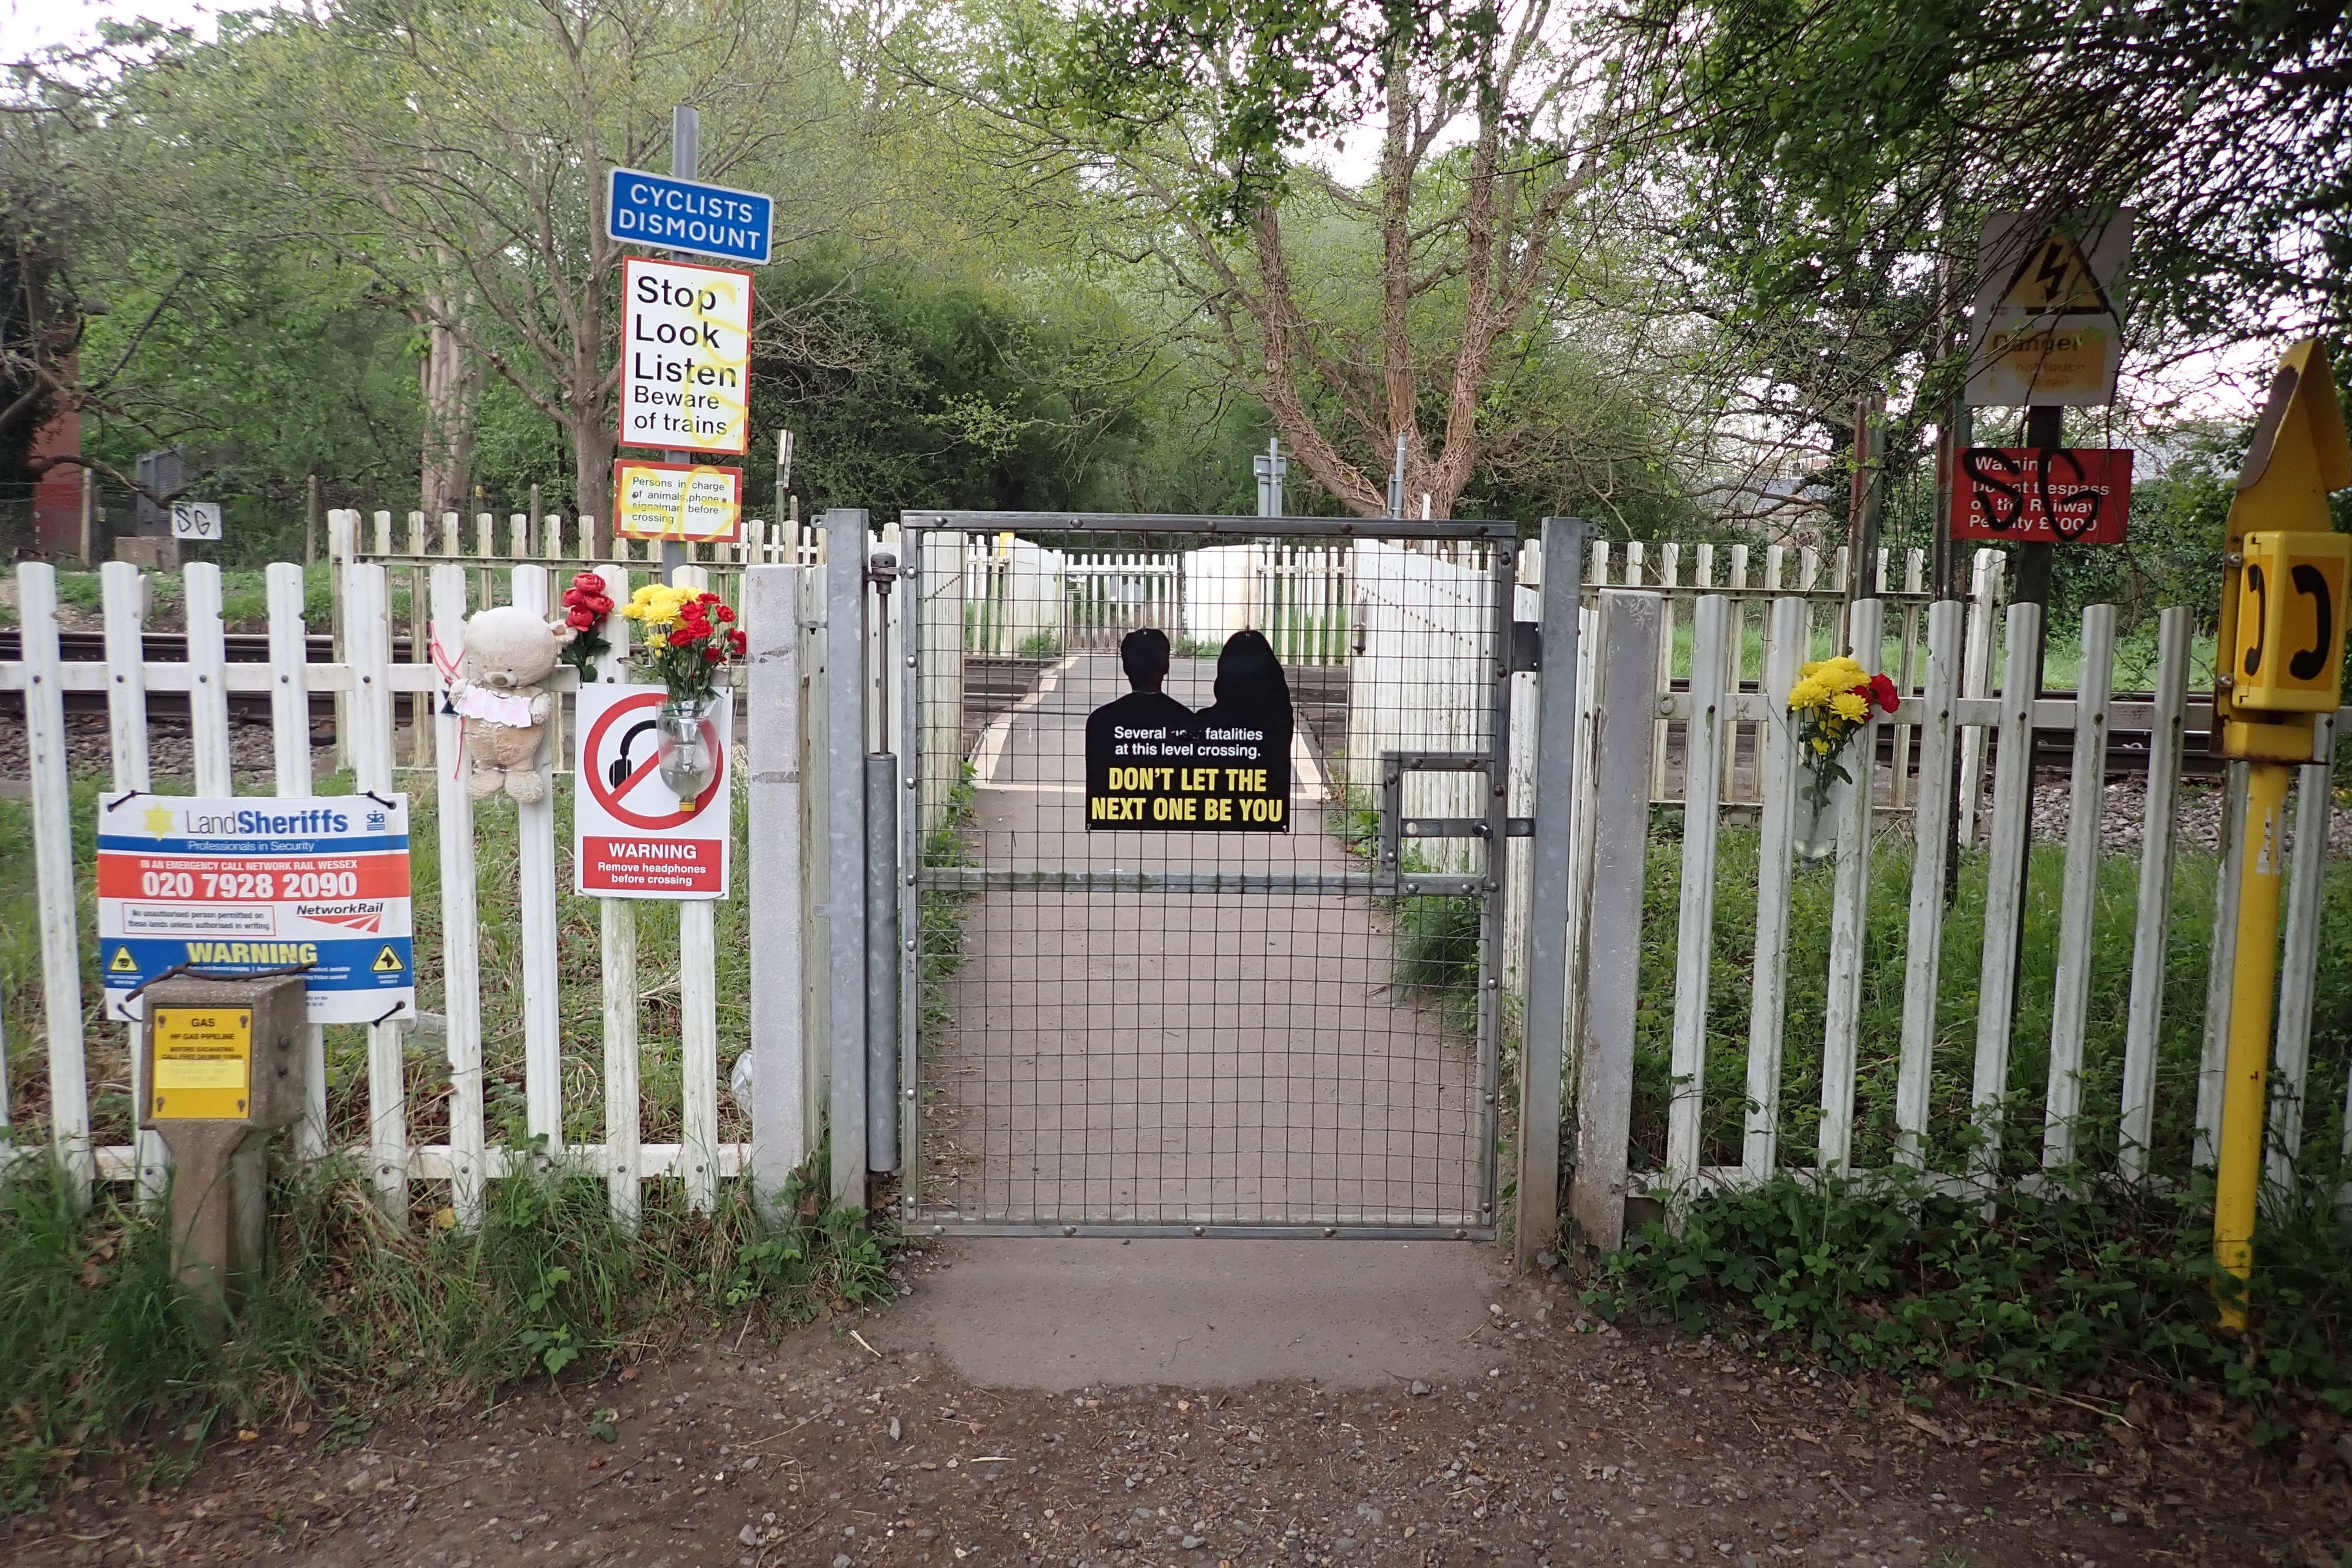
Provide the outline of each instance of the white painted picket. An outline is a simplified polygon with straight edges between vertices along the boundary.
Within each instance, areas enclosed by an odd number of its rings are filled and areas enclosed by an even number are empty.
[[[50,1149],[84,1180],[130,1180],[158,1193],[168,1176],[163,1147],[152,1133],[124,1145],[92,1148],[83,956],[71,848],[75,821],[67,768],[64,693],[105,693],[112,790],[152,787],[146,707],[149,693],[184,693],[189,701],[194,790],[226,795],[257,783],[232,776],[229,696],[268,694],[274,746],[267,788],[284,797],[313,789],[309,705],[313,693],[340,698],[339,742],[352,772],[349,788],[431,801],[437,838],[415,849],[437,860],[442,980],[421,1002],[438,1010],[447,1070],[447,1143],[415,1143],[410,1080],[419,1070],[413,1020],[365,1028],[363,1137],[351,1147],[388,1212],[404,1214],[415,1181],[445,1182],[458,1223],[479,1218],[486,1183],[516,1169],[524,1151],[488,1141],[479,875],[475,811],[457,766],[461,720],[446,711],[435,656],[457,658],[468,611],[504,601],[547,612],[556,586],[534,546],[561,562],[563,583],[579,560],[562,558],[562,519],[515,520],[509,557],[486,572],[484,553],[458,555],[457,517],[445,517],[444,555],[385,562],[357,548],[368,532],[358,512],[331,513],[341,656],[310,659],[302,568],[278,564],[267,570],[268,662],[227,661],[219,569],[199,562],[183,569],[188,633],[184,661],[148,661],[141,648],[148,589],[136,567],[110,562],[100,572],[106,648],[102,663],[60,659],[54,569],[37,562],[17,567],[23,657],[0,664],[0,687],[26,698],[42,958]],[[525,1127],[533,1158],[606,1176],[617,1217],[634,1221],[645,1180],[679,1178],[692,1205],[705,1208],[746,1164],[746,1145],[719,1140],[715,905],[702,901],[682,906],[677,987],[681,1021],[681,1143],[643,1145],[637,1029],[644,975],[633,903],[602,900],[604,1139],[565,1143],[555,789],[518,810],[511,870],[520,954]],[[309,1115],[294,1134],[301,1153],[324,1152],[329,1116],[325,1030],[312,1026],[304,1043],[311,1069]],[[394,661],[394,573],[415,594],[412,656]],[[771,531],[723,565],[788,563],[800,551]],[[614,617],[595,679],[620,680],[627,624]],[[430,715],[431,741],[395,758],[395,723]],[[6,1143],[5,1078],[0,1078],[0,1165],[27,1150]],[[614,594],[626,598],[627,569],[595,559]],[[575,690],[578,677],[565,666],[548,684],[559,694]],[[377,515],[373,543],[390,544],[390,514]],[[554,779],[553,745],[541,758],[541,777]],[[483,516],[476,543],[488,543],[490,518]]]
[[[1633,543],[1592,545],[1586,587],[1647,587],[1663,594],[1653,709],[1640,719],[1654,754],[1621,775],[1684,808],[1663,1180],[1674,1192],[1856,1164],[1858,1080],[1876,1044],[1860,1034],[1871,855],[1906,840],[1915,868],[1906,925],[1892,1158],[1927,1166],[1939,1052],[1967,1052],[1968,1101],[1982,1137],[1953,1182],[1986,1181],[2032,1121],[2032,1095],[2011,1080],[2018,1012],[2013,955],[2032,810],[2023,761],[2033,728],[2072,730],[2075,741],[2046,1081],[2040,1084],[2040,1163],[2061,1169],[2083,1155],[2082,1124],[2117,1118],[2119,1176],[2160,1176],[2152,1155],[2183,736],[2210,711],[2190,694],[2189,612],[2163,613],[2150,698],[2114,695],[2115,612],[2095,606],[2082,620],[2079,693],[2038,700],[2021,685],[2044,634],[2040,606],[2003,606],[1998,558],[1979,556],[1969,601],[1927,601],[1918,557],[1862,565],[1883,596],[1847,601],[1843,556],[1769,547],[1754,589],[1749,551]],[[0,687],[25,695],[43,969],[50,1145],[81,1176],[159,1188],[166,1172],[159,1141],[93,1149],[63,694],[105,692],[110,787],[151,788],[147,695],[186,695],[197,789],[231,790],[230,695],[269,693],[274,741],[268,789],[291,797],[312,788],[308,701],[331,693],[354,787],[434,800],[437,857],[447,1142],[417,1143],[411,1082],[440,1083],[400,1024],[367,1031],[364,1114],[358,1154],[387,1207],[404,1213],[415,1182],[445,1182],[460,1224],[479,1217],[486,1186],[527,1155],[488,1137],[479,879],[507,859],[478,854],[475,813],[457,774],[458,720],[442,712],[436,654],[455,654],[467,611],[499,601],[546,609],[572,569],[592,562],[623,598],[636,565],[596,554],[593,523],[514,516],[499,555],[494,517],[444,516],[436,553],[421,514],[396,554],[390,514],[334,516],[337,654],[309,659],[300,569],[269,569],[268,663],[226,659],[218,570],[200,563],[184,574],[190,631],[184,660],[150,663],[141,648],[144,585],[135,568],[111,564],[101,573],[105,659],[60,660],[54,573],[36,562],[18,568],[23,656],[0,665]],[[927,714],[961,709],[959,653],[1011,654],[1031,639],[1160,623],[1203,641],[1254,623],[1278,640],[1287,663],[1349,667],[1343,785],[1368,796],[1383,751],[1483,749],[1495,622],[1493,564],[1478,548],[1444,552],[1360,539],[1340,546],[1222,545],[1181,554],[1075,555],[1005,537],[926,541],[919,641]],[[698,1207],[745,1167],[746,1146],[720,1141],[716,936],[710,904],[686,906],[675,986],[681,1012],[679,1142],[646,1144],[639,1021],[650,964],[633,903],[604,900],[598,920],[601,1040],[564,1040],[554,801],[519,810],[512,870],[520,962],[524,1122],[531,1155],[604,1176],[616,1216],[634,1221],[646,1180],[677,1179]],[[1783,1149],[1797,760],[1780,699],[1801,663],[1836,646],[1895,673],[1904,696],[1885,758],[1857,741],[1858,783],[1838,798],[1818,1128],[1811,1150]],[[2121,1082],[2097,1104],[2084,1077],[2106,742],[2119,732],[2151,736]],[[2293,1179],[2303,1137],[2329,801],[2326,767],[2301,776],[2284,929],[2270,1178]],[[1759,828],[1752,996],[1744,1041],[1708,1030],[1722,828],[1751,820]],[[1979,953],[1946,952],[1944,885],[1953,842],[1981,855],[1989,894]],[[1709,1056],[1745,1057],[1736,1164],[1706,1164]],[[695,568],[727,592],[747,565],[815,563],[814,530],[757,529],[751,544]],[[602,1138],[566,1144],[566,1049],[601,1052]],[[2209,992],[2196,1119],[2205,1158],[2217,1116],[2228,988]],[[1407,815],[1479,816],[1476,775],[1413,775]],[[1510,812],[1531,810],[1533,676],[1514,676]],[[1578,663],[1579,756],[1591,757],[1601,654],[1587,609]],[[1598,785],[1588,770],[1573,814],[1572,888],[1591,886]],[[1979,979],[1973,1019],[1937,1018],[1942,968],[1975,960]],[[2213,962],[2228,973],[2233,841],[2228,838]],[[950,746],[920,793],[927,829],[955,781]],[[299,1147],[320,1149],[331,1110],[320,1070]],[[1433,871],[1467,867],[1475,845],[1444,840],[1421,846]],[[1514,615],[1537,618],[1537,555],[1527,551]],[[1524,942],[1528,904],[1517,885],[1505,915],[1510,952]],[[394,588],[407,590],[409,647],[395,656]],[[1591,915],[1572,899],[1570,953],[1581,950]],[[395,756],[395,726],[421,717],[413,747]],[[821,770],[800,781],[803,801],[825,799]],[[798,645],[805,670],[822,660],[804,626]],[[306,1049],[322,1069],[326,1036],[313,1029]],[[620,647],[593,678],[620,679]]]
[[[1908,841],[1913,862],[1892,1115],[1894,1163],[1926,1167],[1937,1053],[1956,1042],[1969,1049],[1968,1093],[1979,1136],[1956,1169],[1934,1174],[1957,1188],[1984,1190],[2001,1170],[2000,1141],[2039,1120],[2040,1164],[2056,1173],[2090,1155],[2079,1130],[2092,1117],[2121,1126],[2113,1169],[2126,1179],[2186,1174],[2152,1168],[2156,1069],[2184,727],[2208,722],[2210,706],[2189,693],[2189,612],[2162,614],[2153,694],[2118,701],[2113,691],[2116,611],[2095,605],[2082,618],[2080,692],[2036,700],[2021,685],[2042,635],[2042,607],[1951,601],[1917,605],[1925,656],[1912,666],[1921,684],[1884,723],[1911,737],[1879,752],[1865,735],[1852,743],[1856,785],[1839,789],[1817,1133],[1810,1152],[1782,1149],[1792,873],[1788,845],[1799,786],[1790,727],[1778,704],[1803,660],[1835,643],[1874,668],[1896,662],[1881,633],[1898,601],[1857,601],[1818,627],[1807,599],[1783,594],[1769,602],[1759,689],[1744,692],[1727,679],[1742,605],[1737,596],[1701,594],[1692,609],[1688,690],[1657,694],[1682,743],[1682,854],[1660,1195],[1676,1197],[1801,1168],[1850,1174],[1856,1159],[1857,1015],[1870,857],[1894,832]],[[1706,1016],[1716,941],[1718,837],[1735,810],[1723,794],[1724,758],[1741,723],[1762,731],[1760,837],[1739,1164],[1703,1164],[1709,1055],[1730,1045]],[[2147,732],[2152,746],[2121,1082],[2096,1105],[2084,1076],[2108,736]],[[2075,745],[2060,891],[2046,1082],[2029,1088],[2012,1079],[2019,1012],[2014,957],[2032,810],[2024,758],[2033,728],[2072,730]],[[2330,795],[2326,763],[2301,771],[2285,922],[2268,1167],[2273,1183],[2292,1181],[2302,1148]],[[1945,950],[1945,884],[1956,800],[1925,781],[1948,778],[1970,738],[1997,733],[1987,758],[1994,803],[1982,834],[1987,897],[1973,1028],[1958,1037],[1936,1008],[1942,966],[1969,959]],[[2007,645],[1998,664],[1967,643],[1969,623],[1999,628]],[[1890,811],[1897,759],[1913,778],[1915,808],[1877,825]],[[1624,557],[1599,544],[1589,572],[1601,580]],[[2219,1097],[2200,1084],[2198,1127],[2210,1129]],[[2226,1037],[2226,1021],[2209,1006],[2206,1040]],[[1994,687],[1964,696],[1973,666]],[[2323,724],[2322,757],[2342,716]],[[1768,556],[1768,582],[1786,569]],[[2227,974],[2225,936],[2215,955]]]

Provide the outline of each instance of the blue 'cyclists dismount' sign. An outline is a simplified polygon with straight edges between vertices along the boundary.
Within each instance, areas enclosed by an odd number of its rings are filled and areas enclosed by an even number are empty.
[[[616,167],[609,172],[606,233],[614,240],[693,253],[764,266],[771,258],[772,201],[771,196]]]

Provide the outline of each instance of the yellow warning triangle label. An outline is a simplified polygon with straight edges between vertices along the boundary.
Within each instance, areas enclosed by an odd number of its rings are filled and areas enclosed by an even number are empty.
[[[394,949],[387,946],[382,948],[372,967],[373,972],[381,974],[401,972],[404,967]]]
[[[2113,307],[2076,241],[2071,235],[2053,230],[2030,250],[2012,274],[1997,308],[2043,314],[2113,313]]]
[[[110,972],[121,974],[126,973],[134,974],[139,972],[139,967],[126,946],[118,946],[117,950],[110,961],[109,967]]]

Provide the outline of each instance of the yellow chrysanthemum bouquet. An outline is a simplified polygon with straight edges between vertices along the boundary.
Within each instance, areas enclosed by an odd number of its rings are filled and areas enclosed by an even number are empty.
[[[1853,736],[1868,727],[1874,712],[1892,713],[1899,704],[1899,691],[1885,674],[1868,674],[1852,656],[1842,656],[1804,664],[1787,699],[1806,777],[1802,796],[1816,826],[1826,810],[1834,784],[1853,779],[1843,758],[1844,750]],[[1806,858],[1822,858],[1821,832],[1800,831]]]
[[[733,609],[711,592],[653,582],[637,589],[619,612],[642,631],[635,664],[640,675],[661,682],[667,694],[656,716],[656,742],[661,779],[677,794],[681,814],[698,810],[716,795],[722,737],[713,720],[720,701],[716,685],[717,672],[745,654],[746,638]]]

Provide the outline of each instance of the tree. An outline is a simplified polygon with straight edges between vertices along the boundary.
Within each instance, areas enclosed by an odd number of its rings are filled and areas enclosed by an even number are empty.
[[[1643,0],[1613,19],[1646,119],[1670,132],[1657,142],[1650,178],[1673,213],[1672,246],[1691,267],[1682,303],[1722,324],[1734,375],[1758,376],[1795,399],[1774,412],[1837,431],[1860,391],[1900,382],[1918,390],[1910,421],[1932,418],[1965,371],[1960,314],[1974,285],[1976,239],[1988,210],[2014,209],[2079,234],[2129,207],[2137,224],[2126,288],[2127,340],[2143,365],[2251,338],[2338,332],[2352,324],[2352,26],[2342,7],[2163,0],[2143,5],[2055,7],[2016,0],[1934,0],[1892,7],[1863,0]]]
[[[269,199],[296,235],[364,272],[420,332],[425,489],[444,502],[461,487],[480,374],[495,375],[566,434],[578,506],[601,511],[614,449],[615,301],[623,248],[604,235],[602,204],[607,168],[654,166],[667,156],[673,105],[691,102],[705,111],[700,177],[778,189],[781,248],[803,235],[834,227],[842,210],[809,143],[841,104],[811,13],[797,0],[721,0],[688,7],[648,0],[372,0],[331,10],[321,20],[274,17],[284,48],[244,51],[211,63],[215,98],[239,107],[242,155],[277,180]]]
[[[1563,20],[1547,0],[1358,6],[1284,0],[1088,0],[1069,21],[1034,9],[1000,15],[976,69],[940,58],[909,68],[926,84],[951,88],[997,116],[1000,167],[1020,178],[1030,199],[1102,235],[1106,255],[1154,267],[1196,321],[1238,387],[1259,401],[1313,479],[1358,516],[1387,512],[1386,473],[1402,437],[1405,493],[1448,517],[1493,451],[1482,423],[1501,361],[1535,345],[1574,304],[1580,263],[1597,251],[1595,188],[1614,165],[1619,114],[1597,56],[1562,57],[1550,42]],[[1381,138],[1377,175],[1358,190],[1302,160],[1316,141],[1368,130]]]

